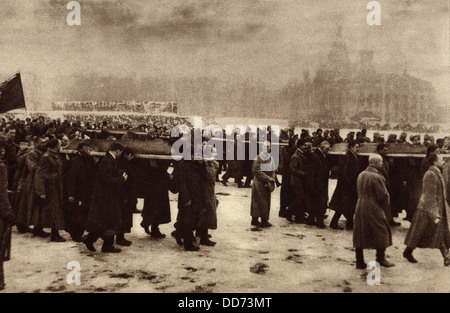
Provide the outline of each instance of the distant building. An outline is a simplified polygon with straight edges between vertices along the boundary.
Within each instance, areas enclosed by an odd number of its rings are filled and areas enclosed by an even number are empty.
[[[430,82],[410,76],[406,71],[402,74],[392,74],[380,73],[375,70],[372,61],[375,53],[370,50],[360,51],[360,59],[358,64],[351,63],[345,41],[342,35],[342,29],[339,27],[326,63],[318,70],[313,81],[306,79],[299,88],[302,89],[302,99],[298,105],[307,111],[314,109],[313,115],[317,118],[325,120],[345,120],[357,122],[356,118],[361,120],[365,116],[370,119],[378,120],[383,123],[398,122],[421,123],[433,123],[437,121],[436,92]]]

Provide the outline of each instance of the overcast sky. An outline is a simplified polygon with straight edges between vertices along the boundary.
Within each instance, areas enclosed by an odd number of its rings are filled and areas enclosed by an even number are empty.
[[[406,67],[412,75],[432,81],[438,93],[438,98],[450,104],[449,35],[449,0],[381,0],[381,26],[370,26],[366,24],[367,0],[128,0],[81,0],[81,26],[67,26],[66,21],[68,0],[16,0],[0,2],[0,56],[3,60],[1,73],[5,78],[16,71],[43,76],[50,81],[53,76],[74,74],[145,77],[150,76],[183,77],[208,76],[229,79],[251,77],[267,81],[276,86],[295,78],[301,78],[304,70],[315,71],[326,59],[338,25],[341,25],[353,62],[358,62],[358,51],[366,48],[375,50],[374,63],[379,72],[402,72]]]

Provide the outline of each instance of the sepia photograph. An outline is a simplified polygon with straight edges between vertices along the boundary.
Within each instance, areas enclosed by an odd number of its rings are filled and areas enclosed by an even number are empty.
[[[0,293],[109,293],[172,294],[168,308],[203,311],[229,309],[277,309],[277,295],[325,293],[450,293],[450,2],[446,0],[149,0],[14,0],[0,3],[0,248]]]

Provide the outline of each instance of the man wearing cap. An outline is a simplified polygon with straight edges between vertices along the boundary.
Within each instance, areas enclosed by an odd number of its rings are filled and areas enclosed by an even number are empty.
[[[349,143],[354,141],[355,132],[351,131],[353,132],[349,132],[347,135],[345,140],[344,141],[344,142]]]

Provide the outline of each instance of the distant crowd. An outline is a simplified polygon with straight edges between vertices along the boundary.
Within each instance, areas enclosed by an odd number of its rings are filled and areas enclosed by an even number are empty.
[[[401,130],[409,132],[422,133],[434,133],[439,132],[440,128],[438,125],[428,126],[423,125],[425,124],[418,124],[414,126],[407,122],[402,122],[392,126],[388,123],[383,124],[383,125],[378,122],[360,122],[338,121],[333,121],[319,120],[318,122],[306,121],[295,121],[290,123],[291,127],[311,128],[318,127],[325,129],[337,128],[342,129],[367,129],[383,131],[390,130]]]
[[[120,102],[90,101],[84,102],[61,102],[53,103],[52,107],[54,110],[73,111],[83,112],[102,111],[128,112],[145,113],[161,114],[162,113],[176,113],[177,107],[175,103],[165,102],[140,102],[124,101]]]

